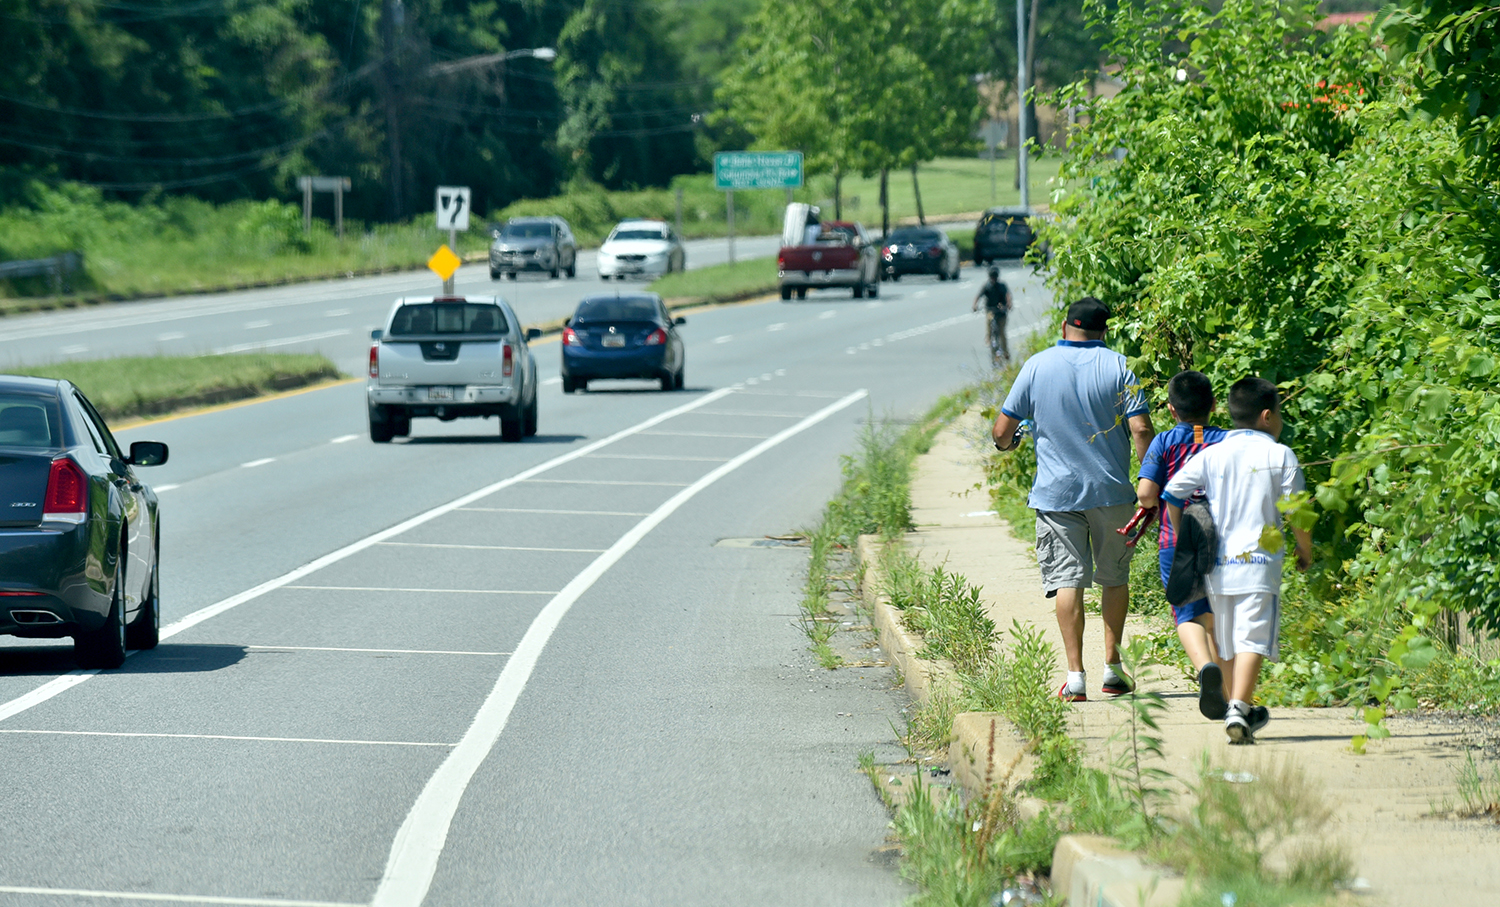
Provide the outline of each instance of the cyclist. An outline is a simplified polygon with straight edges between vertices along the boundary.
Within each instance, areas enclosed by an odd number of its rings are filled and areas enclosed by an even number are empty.
[[[987,312],[989,342],[992,355],[992,365],[999,366],[1002,361],[1008,362],[1010,358],[1006,333],[1007,317],[1013,305],[1012,299],[1009,289],[999,278],[999,270],[996,266],[988,269],[988,281],[982,286],[973,303],[972,310],[976,312],[982,299]]]

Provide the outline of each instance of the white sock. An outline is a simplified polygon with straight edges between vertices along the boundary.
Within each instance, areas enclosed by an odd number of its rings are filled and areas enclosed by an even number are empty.
[[[1123,670],[1122,663],[1118,662],[1105,665],[1105,679],[1125,679],[1127,676]]]
[[[1243,717],[1248,717],[1251,707],[1249,703],[1239,700],[1232,699],[1229,703],[1228,708],[1228,713],[1233,714],[1237,713]]]
[[[1087,690],[1086,677],[1086,672],[1082,671],[1076,672],[1068,671],[1066,685],[1070,692],[1083,692]]]

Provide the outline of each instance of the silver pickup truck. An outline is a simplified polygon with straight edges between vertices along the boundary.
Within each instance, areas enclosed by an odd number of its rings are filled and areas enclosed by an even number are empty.
[[[421,297],[397,299],[383,329],[372,331],[367,387],[370,438],[378,444],[409,435],[413,417],[428,417],[446,421],[462,418],[498,416],[502,440],[513,442],[537,432],[537,371],[527,341],[540,336],[538,329],[523,329],[509,304],[499,297]]]

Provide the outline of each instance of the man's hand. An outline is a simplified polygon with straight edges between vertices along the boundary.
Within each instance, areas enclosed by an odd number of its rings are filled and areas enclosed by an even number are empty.
[[[1312,546],[1310,532],[1294,528],[1293,532],[1296,542],[1296,561],[1299,572],[1307,572],[1311,565],[1312,559]]]

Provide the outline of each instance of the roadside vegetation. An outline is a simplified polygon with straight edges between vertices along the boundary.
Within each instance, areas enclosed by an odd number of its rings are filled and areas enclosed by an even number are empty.
[[[44,366],[9,368],[8,373],[67,380],[79,387],[107,420],[113,421],[164,414],[178,410],[248,398],[288,390],[342,377],[332,362],[320,354],[246,353],[189,357],[157,356],[71,361]]]
[[[669,274],[652,282],[647,289],[679,304],[687,302],[722,302],[740,300],[775,292],[778,286],[776,260],[772,258],[759,258]]]

